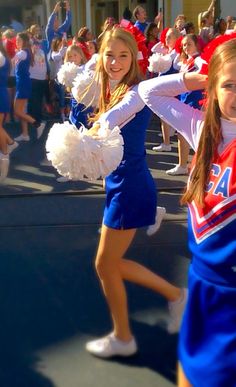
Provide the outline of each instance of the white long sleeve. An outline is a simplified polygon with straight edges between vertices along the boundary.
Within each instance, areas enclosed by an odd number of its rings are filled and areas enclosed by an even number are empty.
[[[181,134],[182,134],[193,149],[196,150],[200,135],[203,122],[203,112],[193,108],[179,101],[175,96],[188,91],[183,80],[183,73],[173,74],[155,78],[141,82],[138,86],[138,92],[145,104],[157,115],[164,121],[177,130]]]
[[[18,64],[19,64],[19,62],[26,59],[27,58],[27,54],[25,50],[19,50],[21,51],[17,51],[15,56],[14,59],[15,63]]]
[[[99,119],[99,123],[108,127],[108,129],[112,129],[116,126],[122,127],[123,126],[132,119],[134,118],[135,114],[142,110],[145,106],[145,104],[140,97],[137,91],[137,85],[130,90],[125,95],[121,102],[120,102],[107,112],[102,114]]]

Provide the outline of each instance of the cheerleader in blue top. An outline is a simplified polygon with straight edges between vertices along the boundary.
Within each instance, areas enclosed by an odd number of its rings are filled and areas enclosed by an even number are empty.
[[[9,154],[16,148],[18,144],[12,140],[12,139],[5,130],[3,126],[5,118],[6,118],[6,114],[10,112],[10,100],[8,91],[7,87],[7,83],[10,70],[10,61],[4,48],[1,39],[0,42],[0,181],[3,181],[7,175],[8,171],[9,163]]]
[[[69,121],[74,125],[79,128],[82,124],[83,125],[88,128],[90,125],[90,123],[88,119],[90,114],[93,112],[93,108],[91,106],[86,108],[86,107],[83,103],[78,103],[75,98],[71,94],[71,108],[69,116]],[[83,66],[86,62],[87,61],[84,54],[82,48],[76,45],[72,45],[67,48],[67,50],[65,56],[64,62],[69,62],[73,63],[78,66]]]
[[[33,65],[33,55],[31,49],[29,37],[27,33],[23,32],[17,34],[16,41],[17,48],[18,50],[16,54],[14,59],[15,63],[16,83],[16,92],[14,106],[14,110],[16,115],[20,118],[22,129],[22,134],[15,138],[16,141],[29,141],[28,127],[28,123],[32,124],[32,125],[36,130],[40,125],[40,123],[36,121],[37,120],[25,112],[26,111],[28,100],[31,94],[31,82],[29,68],[30,70],[30,65]]]
[[[52,40],[57,37],[61,37],[62,38],[64,33],[66,33],[69,29],[71,25],[72,16],[70,8],[70,5],[68,0],[62,2],[60,1],[57,2],[52,13],[49,18],[48,21],[45,31],[48,47],[48,52],[50,51],[51,47]],[[62,3],[64,3],[63,6],[66,12],[66,17],[64,21],[61,25],[59,25],[59,21],[58,14],[62,7]]]
[[[117,27],[106,33],[102,41],[95,73],[100,77],[101,92],[99,102],[99,109],[93,127],[88,131],[88,135],[96,136],[98,128],[105,125],[110,129],[119,126],[124,140],[124,151],[123,158],[118,168],[105,178],[106,201],[100,240],[96,258],[96,268],[111,313],[113,324],[113,329],[112,333],[102,338],[87,343],[86,348],[91,354],[104,358],[109,358],[113,356],[130,356],[137,352],[137,344],[132,334],[128,316],[127,298],[124,281],[127,280],[149,288],[163,295],[169,302],[170,306],[178,307],[179,314],[176,320],[170,322],[169,329],[173,333],[177,331],[186,297],[185,291],[172,285],[141,265],[125,258],[125,254],[133,239],[138,228],[147,226],[155,222],[156,206],[157,202],[155,185],[146,163],[145,150],[145,134],[150,118],[150,110],[146,107],[137,93],[137,85],[140,79],[140,73],[137,58],[137,45],[133,35],[121,28]]]
[[[89,115],[93,113],[93,107],[91,106],[86,107],[83,103],[80,103],[74,98],[73,93],[69,93],[70,97],[70,105],[69,122],[78,128],[83,125],[87,128],[91,127],[91,123],[89,120]],[[76,45],[72,45],[67,48],[65,56],[64,63],[68,62],[73,63],[80,68],[84,69],[84,64],[86,63],[86,59],[82,49]],[[69,178],[64,176],[57,177],[57,181],[62,183],[66,182],[70,180]],[[70,92],[70,87],[66,87],[66,90]],[[81,93],[77,89],[76,92]],[[57,80],[60,81],[60,79]]]
[[[190,73],[169,76],[144,82],[138,88],[143,101],[184,136],[191,146],[197,151],[187,189],[182,201],[189,205],[189,246],[193,256],[189,271],[189,294],[180,334],[179,351],[179,387],[236,387],[236,309],[235,305],[236,295],[236,168],[236,39],[232,39],[218,46],[209,62],[208,81],[205,75]],[[208,94],[207,107],[204,113],[177,100],[174,96],[191,90],[203,89],[207,85]]]

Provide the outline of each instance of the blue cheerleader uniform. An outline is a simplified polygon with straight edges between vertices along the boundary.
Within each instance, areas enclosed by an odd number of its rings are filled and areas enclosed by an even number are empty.
[[[71,101],[71,108],[69,118],[70,123],[77,127],[78,128],[82,125],[83,125],[87,128],[89,128],[91,125],[88,120],[88,116],[93,112],[93,110],[92,106],[86,108],[84,104],[80,103],[78,103],[72,96]]]
[[[121,131],[124,141],[124,151],[123,158],[118,168],[105,178],[106,200],[103,222],[107,227],[118,229],[128,229],[144,227],[155,223],[156,205],[157,207],[156,186],[146,163],[145,138],[146,131],[151,117],[151,112],[148,107],[144,107],[141,111],[138,112],[132,120],[122,127]]]
[[[25,49],[21,51],[23,51],[27,54],[25,59],[21,59],[16,61],[16,66],[15,70],[16,76],[16,99],[28,99],[31,95],[32,83],[31,85],[30,73],[29,68],[30,70],[30,53],[28,49]]]
[[[212,169],[205,199],[206,207],[201,209],[194,201],[189,207],[189,244],[193,257],[189,272],[189,297],[183,320],[180,334],[179,353],[180,361],[187,377],[194,387],[236,387],[236,139],[229,143],[221,154],[216,155],[212,165]]]
[[[10,103],[9,94],[7,88],[7,83],[10,70],[10,63],[8,59],[6,58],[4,65],[0,67],[0,113],[6,113],[10,112]]]

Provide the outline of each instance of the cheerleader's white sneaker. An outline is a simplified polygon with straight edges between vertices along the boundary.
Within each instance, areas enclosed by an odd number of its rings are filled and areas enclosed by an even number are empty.
[[[181,325],[182,317],[188,297],[188,289],[182,287],[181,291],[181,295],[179,300],[171,302],[168,303],[169,313],[169,321],[167,327],[167,329],[168,333],[173,334],[178,333]]]
[[[167,145],[163,143],[162,142],[159,146],[155,146],[151,149],[153,150],[159,152],[157,151],[166,152],[170,152],[171,150],[171,145]]]
[[[116,337],[115,338],[114,332],[104,337],[93,341],[88,342],[85,347],[88,352],[95,356],[102,358],[110,358],[115,356],[128,357],[134,355],[137,351],[137,346],[136,342],[133,337],[131,341],[127,342],[122,341]]]
[[[30,141],[30,137],[28,135],[24,135],[22,134],[17,137],[13,139],[18,142],[23,141],[27,142]]]
[[[173,168],[171,169],[166,171],[166,174],[174,176],[181,175],[188,175],[188,168],[186,167],[187,168],[182,167],[178,164]]]
[[[72,180],[70,179],[69,178],[64,176],[61,176],[59,177],[55,180],[58,180],[56,181],[62,183],[67,182]]]
[[[8,145],[8,152],[9,154],[13,152],[19,145],[15,140],[12,144]]]
[[[151,236],[158,231],[161,225],[162,221],[165,216],[166,212],[166,208],[164,207],[159,207],[159,205],[156,209],[155,225],[151,225],[147,228],[147,232],[146,232],[148,236]]]
[[[46,122],[42,121],[44,122],[40,122],[42,123],[36,128],[37,132],[37,139],[41,139],[40,138],[42,135],[46,126]]]

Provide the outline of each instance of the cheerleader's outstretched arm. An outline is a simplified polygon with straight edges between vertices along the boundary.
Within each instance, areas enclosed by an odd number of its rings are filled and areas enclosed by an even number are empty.
[[[203,112],[193,108],[179,101],[176,96],[180,94],[191,90],[204,89],[206,84],[206,77],[202,75],[194,73],[187,73],[185,74],[181,73],[179,74],[175,74],[154,78],[141,82],[138,86],[138,92],[144,102],[153,112],[183,135],[193,149],[196,150],[197,145],[203,121]]]
[[[109,110],[101,115],[99,119],[100,126],[107,126],[108,129],[112,129],[116,126],[122,127],[123,126],[132,119],[133,119],[136,113],[140,111],[145,107],[145,103],[142,100],[137,92],[137,85],[133,89],[128,91],[125,95],[121,102],[117,103],[114,107]]]

